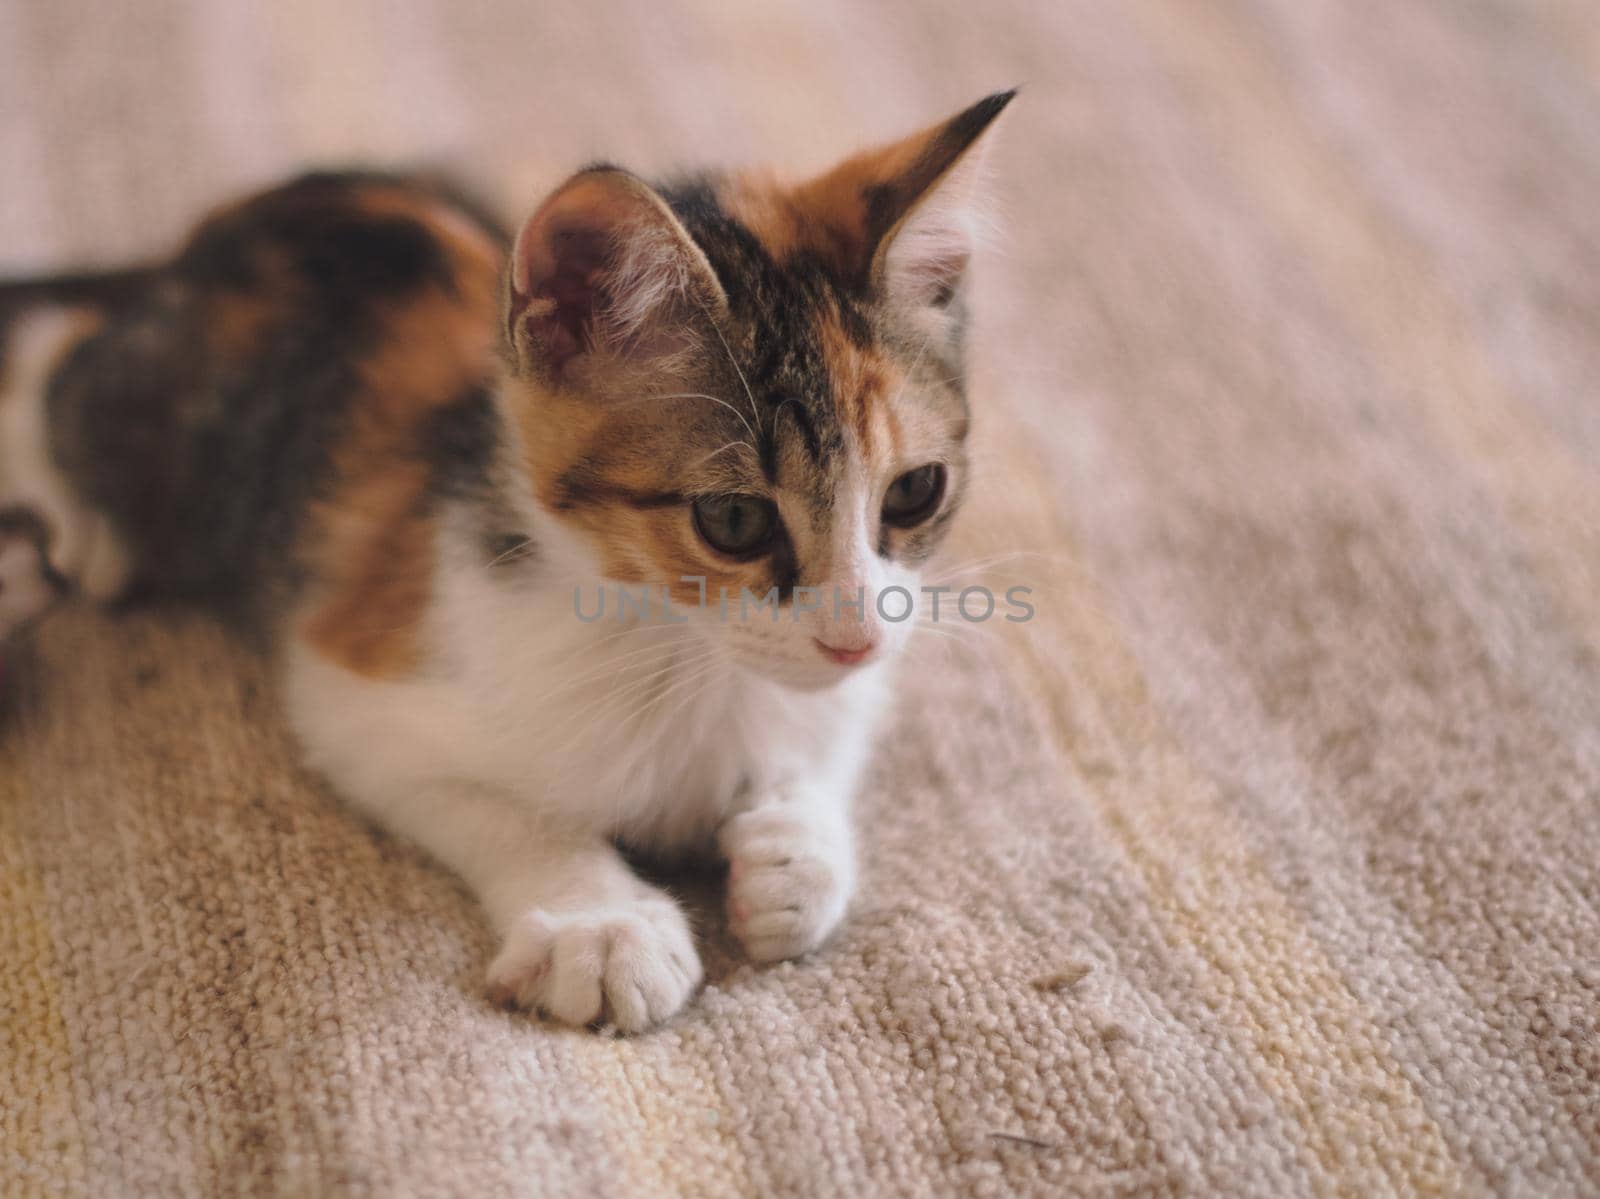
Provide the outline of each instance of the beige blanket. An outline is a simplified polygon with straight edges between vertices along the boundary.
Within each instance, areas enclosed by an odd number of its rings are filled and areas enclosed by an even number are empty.
[[[490,1008],[479,987],[490,944],[469,895],[418,852],[366,828],[297,768],[263,668],[199,616],[63,612],[11,666],[0,733],[0,1192],[95,1195],[1352,1194],[1596,1194],[1600,1179],[1600,14],[1590,0],[1129,0],[585,3],[58,3],[0,4],[0,268],[6,273],[136,258],[164,248],[207,202],[310,161],[423,159],[462,167],[517,210],[566,168],[600,156],[654,170],[687,160],[774,159],[802,170],[1021,82],[993,160],[1000,235],[978,265],[976,376],[986,482],[946,568],[953,580],[1032,586],[1037,619],[924,636],[860,808],[866,879],[846,930],[812,960],[760,971],[737,959],[708,880],[676,879],[695,900],[710,982],[691,1009],[660,1032],[626,1041],[555,1029]]]

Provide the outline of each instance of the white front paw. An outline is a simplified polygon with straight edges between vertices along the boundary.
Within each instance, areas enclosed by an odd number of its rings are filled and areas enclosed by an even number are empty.
[[[752,961],[771,962],[800,956],[821,944],[840,921],[854,885],[854,863],[847,831],[824,826],[808,813],[775,805],[735,815],[722,829],[719,842],[730,863],[728,897],[729,923]]]
[[[682,1007],[702,978],[702,969],[686,919],[671,899],[657,894],[625,905],[569,912],[529,911],[511,927],[487,977],[491,995],[499,1002],[537,1009],[564,1023],[583,1026],[606,1018],[623,1032],[638,1032],[663,1022]]]

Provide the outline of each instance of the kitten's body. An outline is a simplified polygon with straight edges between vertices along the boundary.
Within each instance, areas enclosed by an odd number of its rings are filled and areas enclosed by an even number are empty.
[[[960,498],[967,410],[959,391],[961,230],[947,219],[911,221],[1006,98],[796,190],[737,176],[653,190],[610,168],[580,173],[523,226],[502,279],[507,239],[472,207],[427,184],[366,176],[311,176],[213,216],[174,261],[71,316],[30,316],[13,344],[1,414],[0,498],[43,515],[55,570],[101,600],[133,592],[201,599],[244,616],[280,657],[288,713],[312,764],[371,816],[424,844],[472,885],[506,940],[489,979],[502,996],[581,1024],[604,1015],[632,1030],[676,1011],[700,977],[691,935],[675,904],[630,874],[612,842],[676,854],[715,844],[730,862],[730,915],[751,956],[768,961],[812,949],[839,920],[854,881],[848,806],[888,694],[887,673],[906,627],[883,620],[872,599],[890,585],[908,587]],[[49,580],[28,538],[0,523],[0,621],[20,621]],[[652,618],[616,619],[618,583],[651,588]],[[783,607],[742,620],[740,596],[772,588]],[[847,597],[809,612],[805,588],[829,586]],[[903,519],[909,478],[922,484],[924,511]],[[605,593],[611,608],[597,621],[577,614]],[[890,244],[911,246],[904,264],[883,259]],[[762,540],[730,548],[757,520]]]

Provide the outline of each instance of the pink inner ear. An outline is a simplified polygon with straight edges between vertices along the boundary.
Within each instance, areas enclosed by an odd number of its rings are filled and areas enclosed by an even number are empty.
[[[546,202],[524,227],[513,251],[507,324],[521,365],[560,378],[575,370],[575,359],[593,354],[607,362],[639,365],[679,354],[694,338],[685,321],[686,301],[699,294],[712,301],[722,294],[708,268],[663,203],[636,180],[608,168],[578,175]]]
[[[550,370],[558,374],[574,358],[593,347],[595,315],[605,302],[604,281],[608,266],[607,233],[590,228],[570,227],[546,232],[530,229],[535,244],[519,246],[514,278],[517,304],[512,318],[522,322],[543,346]]]
[[[900,243],[891,248],[888,260],[891,288],[912,302],[942,308],[951,302],[968,266],[971,254],[964,232],[940,230],[930,236],[927,231],[912,230],[901,238]]]
[[[925,289],[926,301],[936,307],[943,308],[951,302],[966,270],[970,257],[966,249],[932,259],[923,265],[920,272],[920,278]]]

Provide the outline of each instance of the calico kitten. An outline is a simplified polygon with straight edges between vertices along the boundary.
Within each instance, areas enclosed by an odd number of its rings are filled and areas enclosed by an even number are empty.
[[[669,852],[714,844],[728,862],[731,927],[757,962],[813,950],[840,921],[855,882],[849,803],[889,693],[887,672],[912,625],[877,600],[894,585],[915,595],[919,568],[943,537],[967,487],[962,278],[970,252],[976,143],[1013,94],[989,97],[944,123],[793,187],[756,173],[706,175],[655,187],[609,165],[581,170],[544,201],[513,238],[446,188],[416,180],[352,174],[309,176],[215,213],[167,265],[111,278],[113,296],[62,284],[67,310],[16,293],[1,417],[0,496],[36,515],[0,522],[0,621],[15,626],[50,599],[60,578],[102,601],[135,593],[196,599],[236,613],[268,638],[280,662],[288,713],[310,761],[358,808],[429,849],[472,885],[504,941],[487,974],[493,994],[567,1022],[643,1030],[676,1012],[702,977],[690,928],[675,901],[631,873],[616,844]]]

